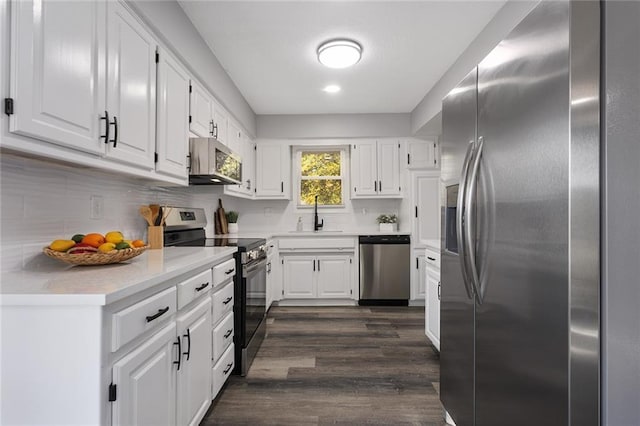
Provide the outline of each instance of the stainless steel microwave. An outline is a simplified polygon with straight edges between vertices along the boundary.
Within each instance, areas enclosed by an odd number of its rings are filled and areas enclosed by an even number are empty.
[[[189,143],[189,181],[190,185],[209,185],[240,184],[242,180],[242,172],[241,157],[214,138],[190,138]]]

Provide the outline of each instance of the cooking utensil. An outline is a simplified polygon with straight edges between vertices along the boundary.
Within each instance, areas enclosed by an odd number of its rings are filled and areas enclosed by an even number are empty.
[[[161,218],[160,226],[164,226],[166,220],[169,215],[173,209],[174,208],[169,207],[165,207],[167,208],[163,209],[162,220]]]
[[[147,222],[149,226],[154,226],[154,224],[152,216],[152,212],[148,205],[144,205],[146,206],[140,206],[139,211],[140,214],[144,217]]]
[[[150,204],[149,207],[152,213],[152,220],[154,225],[159,225],[158,220],[158,219],[160,215],[160,206],[156,204]]]

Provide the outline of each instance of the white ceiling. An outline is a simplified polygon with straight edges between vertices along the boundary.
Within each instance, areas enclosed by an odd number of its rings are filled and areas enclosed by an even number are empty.
[[[182,7],[256,114],[393,113],[409,113],[413,109],[497,12],[506,1],[314,1],[207,1],[179,0]],[[316,49],[324,41],[338,37],[353,38],[363,46],[363,57],[359,63],[349,69],[328,69],[317,62]],[[337,84],[343,88],[338,94],[328,94],[320,90],[328,84]]]

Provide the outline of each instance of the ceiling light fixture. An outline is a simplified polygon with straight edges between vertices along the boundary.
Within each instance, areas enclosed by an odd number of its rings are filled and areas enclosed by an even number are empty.
[[[334,39],[326,42],[320,45],[317,50],[318,61],[329,68],[345,68],[358,63],[361,58],[362,48],[357,42],[345,39]]]
[[[340,86],[334,85],[329,85],[322,89],[322,90],[328,93],[336,93],[340,91],[341,90]]]

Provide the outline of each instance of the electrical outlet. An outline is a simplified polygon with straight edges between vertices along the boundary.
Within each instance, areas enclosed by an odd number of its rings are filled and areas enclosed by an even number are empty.
[[[104,215],[104,201],[102,196],[96,195],[92,195],[90,198],[90,219],[103,219]]]
[[[363,215],[367,215],[368,212],[366,208],[362,208],[362,213]]]

